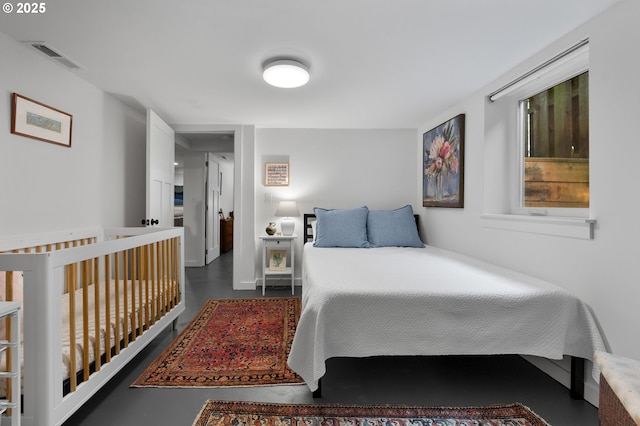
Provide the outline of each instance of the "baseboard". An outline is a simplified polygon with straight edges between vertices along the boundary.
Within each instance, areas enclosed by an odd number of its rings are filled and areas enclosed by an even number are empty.
[[[294,278],[294,286],[302,286],[302,282],[301,278]],[[262,286],[262,280],[263,279],[259,278],[255,280],[255,288],[256,288],[258,288]],[[290,285],[290,278],[283,278],[284,281],[287,281],[281,285]],[[254,288],[250,288],[250,289],[254,289]],[[271,280],[268,281],[271,282]]]
[[[256,285],[256,281],[240,281],[237,287],[234,287],[234,290],[256,290],[257,286]]]
[[[570,358],[566,357],[562,360],[552,360],[544,358],[532,356],[522,355],[523,358],[544,372],[570,390],[570,382],[571,378],[570,367]],[[599,385],[592,376],[592,363],[588,360],[585,361],[585,376],[584,399],[596,407],[598,407],[599,399]]]
[[[238,286],[233,290],[255,290],[262,286],[262,279],[257,279],[254,281],[241,281]],[[301,278],[294,278],[294,286],[299,287],[297,286],[302,286],[302,282]],[[288,279],[284,279],[288,281],[287,286],[290,281]]]

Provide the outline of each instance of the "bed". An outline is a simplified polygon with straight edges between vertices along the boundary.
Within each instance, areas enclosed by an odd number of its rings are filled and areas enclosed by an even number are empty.
[[[560,360],[565,354],[572,357],[571,393],[574,398],[583,398],[584,359],[592,360],[595,350],[604,350],[604,343],[588,307],[575,297],[556,285],[445,250],[423,245],[417,232],[416,220],[409,205],[397,210],[377,211],[365,209],[333,210],[315,209],[315,215],[305,214],[306,241],[303,252],[302,279],[303,284],[302,311],[288,361],[290,367],[302,377],[315,396],[319,396],[319,381],[326,371],[325,360],[334,357],[359,357],[397,355],[485,355],[508,354],[531,355]],[[327,227],[336,227],[327,240]]]
[[[22,425],[60,425],[79,408],[156,336],[169,326],[173,326],[184,309],[184,275],[183,232],[181,228],[168,229],[146,228],[119,228],[115,229],[95,229],[6,238],[0,240],[0,277],[4,282],[0,293],[3,300],[22,301],[22,390],[11,389],[10,383],[0,382],[0,393],[10,398],[23,394]],[[5,323],[0,328],[0,333],[9,332],[13,324]],[[1,368],[9,370],[3,358]]]

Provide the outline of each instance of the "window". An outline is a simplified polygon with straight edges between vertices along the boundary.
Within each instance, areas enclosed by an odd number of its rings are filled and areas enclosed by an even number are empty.
[[[524,209],[589,209],[589,112],[588,70],[587,71],[520,101],[519,105],[522,133],[522,186],[520,204]]]
[[[556,55],[498,89],[489,95],[485,113],[484,179],[485,183],[483,223],[485,227],[566,237],[592,239],[594,235],[595,219],[590,216],[589,137],[589,39],[585,39]]]

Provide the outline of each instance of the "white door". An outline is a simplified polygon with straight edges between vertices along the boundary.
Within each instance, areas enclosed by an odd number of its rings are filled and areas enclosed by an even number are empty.
[[[175,131],[168,125],[155,113],[150,108],[147,112],[146,167],[146,217],[143,223],[147,226],[173,227],[174,160],[175,156]]]
[[[206,263],[208,264],[220,255],[220,237],[219,232],[220,228],[219,213],[220,206],[219,202],[220,196],[220,170],[219,163],[214,160],[214,156],[209,153],[207,162],[206,205],[205,225],[206,245]]]

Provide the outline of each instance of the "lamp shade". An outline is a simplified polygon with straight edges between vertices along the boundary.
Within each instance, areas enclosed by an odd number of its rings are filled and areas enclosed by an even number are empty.
[[[286,236],[293,235],[295,228],[295,224],[291,217],[296,217],[301,215],[294,201],[281,201],[275,213],[275,216],[284,218],[281,222],[281,226],[282,234]]]
[[[275,213],[275,216],[280,217],[296,217],[301,215],[298,209],[295,201],[281,201]]]

